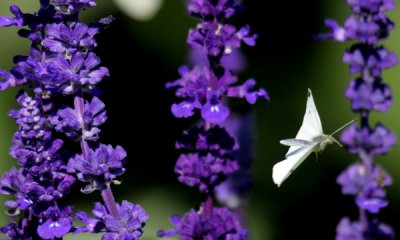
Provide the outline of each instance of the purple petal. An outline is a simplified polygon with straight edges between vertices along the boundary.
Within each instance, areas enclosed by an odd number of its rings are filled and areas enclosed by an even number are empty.
[[[178,104],[174,104],[171,106],[171,110],[175,117],[180,118],[186,118],[194,115],[194,110],[195,108],[193,103],[188,101],[184,101]]]
[[[40,237],[44,239],[48,239],[61,238],[69,232],[72,226],[72,222],[70,219],[62,218],[57,220],[59,221],[53,221],[50,219],[38,227],[37,231]]]
[[[208,102],[203,106],[203,107],[201,111],[201,115],[204,120],[213,124],[216,124],[224,122],[226,120],[230,113],[229,108],[218,102],[217,104],[212,104]]]

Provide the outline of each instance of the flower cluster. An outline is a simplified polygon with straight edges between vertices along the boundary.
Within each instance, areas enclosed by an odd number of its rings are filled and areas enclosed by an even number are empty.
[[[383,83],[382,70],[395,66],[398,61],[395,53],[389,51],[379,43],[388,36],[394,25],[387,16],[385,12],[394,9],[394,0],[356,0],[347,2],[351,6],[353,14],[346,20],[343,27],[332,20],[327,20],[326,24],[333,32],[321,36],[338,41],[356,40],[352,47],[345,51],[342,61],[349,64],[349,73],[356,76],[348,86],[344,95],[350,100],[352,110],[360,114],[361,121],[360,126],[353,124],[345,130],[341,137],[341,141],[345,144],[349,152],[356,154],[360,161],[348,167],[336,180],[342,187],[342,193],[355,196],[355,202],[360,210],[360,217],[358,221],[352,222],[346,216],[339,224],[337,230],[337,239],[343,240],[352,239],[393,239],[393,232],[389,226],[379,222],[373,215],[379,212],[381,208],[385,207],[389,204],[385,197],[385,187],[390,186],[392,182],[391,177],[377,164],[373,162],[374,156],[386,154],[396,143],[395,134],[381,124],[371,127],[368,120],[370,111],[386,112],[392,104],[392,94],[389,86]]]
[[[240,224],[235,215],[226,208],[214,208],[211,216],[209,216],[202,211],[199,213],[192,209],[181,218],[180,216],[174,215],[170,218],[170,222],[175,225],[175,229],[164,231],[159,231],[158,235],[161,237],[169,237],[177,234],[181,235],[181,239],[246,239],[248,234],[246,230],[241,228]]]
[[[221,64],[221,59],[225,56],[231,54],[233,50],[239,48],[242,42],[250,46],[254,46],[257,35],[250,35],[250,28],[246,26],[238,30],[233,26],[226,23],[222,23],[222,20],[231,16],[235,13],[235,6],[234,1],[216,1],[216,3],[210,1],[196,0],[192,0],[189,4],[189,10],[192,15],[200,17],[203,21],[196,28],[190,30],[187,42],[189,46],[195,49],[201,49],[207,57],[209,63],[208,66],[197,66],[190,70],[187,66],[182,66],[179,70],[181,78],[173,82],[167,84],[167,88],[175,88],[177,97],[185,99],[182,102],[172,105],[172,112],[177,118],[194,116],[196,108],[200,110],[202,118],[207,122],[214,124],[223,123],[228,117],[230,112],[228,107],[223,104],[223,99],[227,97],[241,98],[245,98],[250,104],[254,104],[258,98],[270,99],[267,93],[264,89],[256,90],[252,90],[255,85],[255,80],[251,79],[239,86],[233,86],[237,81],[237,77],[228,69]]]
[[[142,234],[142,230],[148,218],[147,214],[140,206],[124,201],[121,205],[115,202],[111,187],[111,183],[119,183],[117,178],[125,172],[124,168],[126,153],[123,148],[99,143],[100,126],[107,120],[105,105],[99,98],[98,84],[109,76],[108,69],[101,66],[101,60],[93,51],[97,45],[95,38],[102,28],[112,21],[112,17],[102,19],[98,22],[88,25],[79,21],[80,10],[97,5],[94,0],[40,0],[40,10],[36,14],[22,13],[18,6],[10,6],[13,17],[5,16],[0,17],[0,27],[16,26],[20,28],[19,35],[30,40],[32,44],[28,56],[18,56],[14,58],[15,65],[10,71],[0,70],[0,90],[18,86],[24,88],[16,97],[21,109],[10,111],[10,117],[16,120],[19,130],[15,133],[10,151],[11,156],[18,160],[19,169],[14,168],[3,176],[0,181],[0,194],[15,197],[4,204],[8,207],[7,215],[18,218],[0,229],[0,231],[11,239],[61,239],[68,233],[90,232],[95,233],[106,232],[101,239],[138,239]],[[97,203],[93,212],[96,218],[92,219],[80,211],[76,217],[87,225],[83,227],[73,227],[73,206],[65,206],[59,201],[66,196],[77,181],[84,183],[82,192],[87,194],[99,189],[105,205]],[[81,152],[75,153],[64,146],[64,142],[75,143],[81,148]],[[64,102],[59,100],[68,95],[74,102]]]
[[[117,204],[116,206],[116,210],[120,216],[118,218],[108,213],[106,207],[100,203],[95,203],[95,206],[92,212],[95,218],[89,218],[85,212],[77,212],[77,218],[86,224],[84,227],[79,227],[77,232],[87,232],[98,233],[103,231],[107,232],[103,237],[103,239],[139,239],[143,232],[142,229],[148,219],[148,216],[142,207],[138,205],[133,204],[127,201],[123,201],[121,205]]]
[[[166,84],[167,89],[174,89],[177,97],[184,99],[180,102],[172,105],[171,110],[176,118],[185,118],[193,116],[198,109],[203,121],[201,127],[194,127],[184,132],[176,144],[176,148],[187,151],[179,156],[174,171],[179,175],[178,179],[182,183],[192,187],[196,187],[205,197],[199,210],[192,209],[181,218],[177,216],[171,217],[171,222],[175,225],[175,229],[164,231],[159,231],[158,236],[163,237],[169,237],[177,234],[182,239],[246,239],[248,233],[240,225],[236,215],[226,207],[215,207],[212,198],[218,187],[232,174],[238,171],[240,166],[233,154],[239,147],[235,140],[227,131],[224,126],[230,114],[230,110],[226,103],[227,97],[244,98],[252,105],[259,99],[270,100],[265,89],[254,90],[255,80],[251,79],[240,85],[236,85],[237,79],[232,68],[233,64],[225,64],[221,61],[230,55],[244,43],[254,47],[257,35],[251,35],[248,25],[238,29],[226,21],[235,14],[240,6],[237,1],[225,0],[190,0],[188,4],[189,13],[193,16],[201,19],[201,23],[189,31],[187,43],[192,49],[200,52],[200,59],[194,67],[183,66],[179,69],[180,79]]]

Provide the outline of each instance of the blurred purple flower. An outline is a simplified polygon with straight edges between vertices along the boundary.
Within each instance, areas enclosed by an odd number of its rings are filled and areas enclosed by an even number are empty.
[[[184,131],[181,137],[177,140],[176,145],[176,149],[180,149],[199,150],[197,151],[206,150],[211,151],[213,150],[218,151],[225,150],[229,151],[234,149],[235,145],[235,141],[229,134],[225,129],[218,126],[215,126],[207,130],[203,127],[193,127],[188,130]]]
[[[368,127],[359,128],[356,124],[352,124],[344,131],[340,138],[340,139],[346,146],[350,152],[360,155],[366,154],[369,155],[382,155],[387,153],[397,142],[395,134],[388,129],[383,126],[384,125],[379,124],[372,129]]]
[[[213,208],[212,197],[216,187],[230,175],[239,169],[239,164],[232,156],[232,150],[237,150],[238,146],[233,138],[221,127],[228,118],[231,112],[227,104],[228,97],[245,98],[252,105],[259,99],[270,100],[265,89],[253,90],[256,80],[250,79],[242,85],[236,85],[237,77],[232,73],[237,71],[229,64],[229,60],[236,64],[233,53],[237,52],[243,43],[249,46],[255,46],[258,34],[251,34],[249,25],[238,28],[230,24],[226,20],[234,15],[241,6],[240,2],[233,0],[193,0],[187,2],[188,11],[192,16],[200,18],[201,22],[194,28],[189,30],[187,41],[188,46],[192,48],[192,62],[193,68],[183,66],[178,70],[182,78],[166,84],[167,89],[174,88],[176,97],[184,100],[171,106],[172,113],[178,118],[187,118],[193,116],[198,109],[203,121],[201,127],[186,131],[176,144],[176,149],[185,149],[191,151],[180,155],[175,166],[175,172],[179,174],[178,180],[185,184],[196,188],[207,197],[198,213],[192,210],[181,219],[177,217],[171,218],[177,229],[166,231],[160,231],[158,236],[167,237],[177,234],[183,239],[227,239],[231,240],[246,239],[247,231],[242,229],[236,219],[226,208]]]
[[[167,231],[161,230],[156,234],[160,237],[171,237],[177,234],[181,235],[180,239],[188,240],[191,239],[215,239],[238,240],[242,240],[247,239],[248,231],[242,228],[239,221],[235,215],[226,208],[213,208],[211,217],[201,210],[197,213],[193,208],[181,218],[175,215],[171,216],[170,221],[176,228]]]
[[[352,74],[357,74],[355,73],[363,74],[363,78],[365,81],[372,82],[374,77],[378,77],[382,75],[382,70],[393,67],[393,66],[397,65],[398,61],[396,54],[393,52],[388,52],[388,50],[382,47],[377,48],[367,45],[355,45],[345,52],[342,59],[344,62],[349,64],[349,72]]]
[[[224,55],[221,59],[221,65],[226,69],[233,72],[234,73],[239,73],[241,72],[245,69],[247,65],[247,61],[244,55],[239,49],[234,49],[230,55]],[[203,51],[199,49],[190,49],[188,57],[188,60],[190,64],[190,66],[208,66],[209,62],[206,53]]]
[[[394,0],[347,0],[347,4],[352,8],[352,13],[346,20],[343,27],[328,18],[325,23],[331,29],[331,33],[319,35],[322,38],[326,38],[338,41],[354,40],[358,41],[349,49],[345,51],[342,61],[349,64],[349,73],[358,75],[348,86],[344,94],[351,102],[351,107],[354,112],[360,113],[361,122],[359,126],[352,124],[343,132],[341,139],[351,153],[357,154],[360,161],[350,166],[338,176],[337,181],[342,187],[342,194],[355,195],[355,201],[360,211],[360,222],[351,223],[348,218],[344,218],[338,225],[336,239],[340,240],[361,239],[393,239],[393,232],[388,226],[376,224],[376,220],[371,220],[370,215],[379,213],[380,209],[387,206],[385,187],[392,185],[392,178],[374,162],[373,156],[385,154],[396,144],[396,136],[391,131],[380,124],[372,128],[369,123],[369,116],[371,111],[386,112],[393,103],[390,87],[382,82],[382,70],[396,66],[399,61],[395,53],[389,51],[381,45],[380,41],[388,37],[389,33],[394,27],[393,22],[388,18],[386,11],[394,9]],[[378,225],[385,226],[381,229]]]
[[[394,235],[393,229],[389,226],[383,223],[381,223],[375,219],[371,220],[368,224],[369,226],[369,230],[364,229],[363,224],[359,221],[352,222],[348,217],[344,217],[340,222],[337,227],[336,231],[337,235],[336,236],[336,240],[361,240],[370,239],[389,240],[393,239]]]
[[[376,110],[374,111],[386,112],[390,106],[391,107],[393,103],[391,90],[389,86],[378,81],[370,82],[365,81],[360,78],[351,81],[348,87],[345,92],[345,97],[351,101],[352,111],[369,111]]]
[[[364,235],[364,230],[362,224],[358,222],[351,222],[349,218],[345,217],[339,223],[336,230],[336,240],[365,240]]]
[[[203,156],[197,153],[194,154],[182,154],[177,161],[175,168],[175,172],[179,175],[179,181],[189,186],[194,187],[198,187],[200,192],[207,193],[213,190],[213,188],[226,179],[227,175],[231,174],[236,171],[237,171],[239,167],[236,161],[226,158],[229,156],[215,156],[209,152],[207,155]]]
[[[342,187],[342,194],[354,195],[356,197],[355,201],[360,208],[367,210],[372,213],[376,213],[382,208],[387,206],[388,202],[385,198],[386,194],[385,187],[392,185],[392,180],[390,176],[383,170],[377,165],[373,166],[371,171],[363,164],[359,163],[355,163],[349,167],[343,172],[338,176],[337,181]]]

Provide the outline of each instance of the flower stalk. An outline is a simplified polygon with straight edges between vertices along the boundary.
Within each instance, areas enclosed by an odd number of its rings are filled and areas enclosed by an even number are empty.
[[[236,140],[230,135],[224,127],[231,114],[231,110],[226,104],[228,98],[245,98],[249,104],[253,104],[259,99],[269,100],[269,96],[264,89],[254,90],[255,80],[250,79],[241,85],[235,85],[238,80],[232,68],[222,62],[222,58],[231,57],[233,51],[238,51],[242,43],[254,47],[257,35],[250,34],[250,29],[247,25],[239,29],[228,23],[228,19],[235,15],[240,7],[238,1],[224,0],[192,0],[188,2],[189,14],[202,20],[195,28],[189,30],[187,44],[200,55],[199,59],[205,59],[206,63],[197,62],[193,67],[183,66],[178,69],[181,76],[178,80],[166,84],[167,89],[174,89],[177,97],[183,100],[172,105],[171,110],[175,118],[189,118],[199,112],[201,117],[200,127],[194,127],[184,132],[182,136],[176,143],[176,148],[187,152],[180,155],[175,166],[175,172],[179,175],[178,179],[181,183],[197,188],[205,200],[201,203],[199,208],[192,209],[182,217],[174,215],[170,219],[175,228],[167,231],[162,230],[158,232],[158,237],[169,237],[179,234],[181,239],[247,239],[248,232],[241,225],[235,212],[225,207],[216,207],[213,199],[216,187],[220,185],[232,174],[238,171],[240,166],[233,153],[237,148]]]
[[[331,30],[329,34],[321,34],[320,37],[342,42],[347,41],[353,41],[353,45],[343,53],[342,61],[349,64],[349,72],[354,77],[343,94],[350,100],[352,111],[360,115],[360,123],[350,125],[343,133],[340,138],[349,152],[356,155],[359,160],[350,166],[338,176],[337,183],[341,185],[343,195],[354,195],[356,204],[359,209],[359,219],[353,222],[347,217],[343,218],[338,225],[336,239],[340,240],[357,239],[393,239],[394,233],[391,227],[377,220],[377,213],[389,204],[386,195],[385,187],[392,185],[392,180],[389,174],[380,167],[374,160],[374,156],[386,154],[396,143],[396,135],[380,123],[372,127],[369,118],[371,111],[386,112],[393,103],[391,90],[389,86],[383,82],[382,71],[394,67],[398,62],[395,52],[390,52],[382,45],[381,41],[388,37],[394,25],[385,13],[395,8],[395,0],[363,1],[346,1],[352,10],[352,14],[348,17],[343,26],[330,19],[324,21]]]

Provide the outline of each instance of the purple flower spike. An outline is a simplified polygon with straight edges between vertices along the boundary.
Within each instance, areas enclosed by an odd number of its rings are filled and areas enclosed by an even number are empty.
[[[253,90],[256,81],[251,79],[240,86],[235,85],[238,78],[233,74],[243,69],[244,65],[239,49],[243,43],[249,46],[255,46],[258,35],[251,33],[250,27],[246,25],[240,28],[228,23],[226,20],[234,15],[241,6],[237,0],[190,0],[187,5],[189,12],[192,16],[200,18],[201,22],[196,27],[189,30],[187,41],[188,46],[192,48],[191,54],[192,68],[184,66],[179,69],[180,78],[165,85],[167,89],[173,88],[177,97],[183,99],[178,103],[173,104],[171,108],[173,115],[178,118],[185,118],[193,116],[199,110],[202,120],[201,126],[185,131],[176,144],[176,148],[188,150],[185,154],[181,154],[175,166],[175,172],[179,175],[178,179],[182,183],[196,188],[207,197],[199,212],[192,210],[182,218],[175,216],[171,217],[171,221],[177,228],[158,232],[158,237],[170,237],[174,235],[180,235],[181,240],[200,239],[212,240],[217,239],[238,240],[247,238],[247,231],[242,229],[234,215],[224,208],[213,208],[212,196],[215,192],[215,188],[225,180],[230,175],[240,169],[237,161],[232,158],[233,150],[237,150],[239,146],[223,127],[230,116],[231,110],[228,106],[229,97],[240,98],[245,98],[250,104],[254,104],[258,98],[269,100],[267,92],[263,89],[257,91]]]
[[[179,181],[189,186],[198,187],[200,192],[209,192],[217,185],[227,178],[226,176],[238,170],[238,165],[236,161],[230,159],[223,156],[216,156],[209,154],[205,156],[201,156],[198,154],[182,154],[179,158],[176,164],[175,168],[175,172],[180,175],[179,177]]]
[[[43,213],[43,220],[42,218],[43,223],[38,227],[38,233],[41,238],[46,239],[62,238],[65,235],[71,231],[73,218],[70,215],[72,211],[72,207],[66,207],[61,210],[56,207],[51,207]]]
[[[51,123],[55,125],[55,129],[59,132],[63,132],[69,137],[74,139],[83,140],[97,141],[100,130],[98,127],[102,125],[107,119],[104,103],[95,96],[90,103],[86,101],[84,102],[84,106],[80,109],[65,108],[58,111],[56,116],[51,118]]]
[[[171,217],[171,223],[175,225],[175,229],[167,230],[168,231],[161,230],[156,234],[160,237],[170,237],[178,233],[181,237],[180,239],[216,239],[239,240],[247,239],[248,231],[242,228],[236,216],[226,208],[213,208],[211,217],[201,210],[197,213],[193,208],[181,218],[174,216]]]
[[[8,208],[7,215],[19,218],[0,228],[6,239],[22,239],[26,240],[43,239],[62,239],[69,233],[91,232],[95,233],[106,232],[102,239],[124,240],[137,240],[142,234],[142,228],[148,217],[141,207],[124,201],[121,206],[115,203],[110,183],[118,183],[115,179],[125,171],[123,167],[126,153],[120,146],[114,147],[97,143],[100,127],[107,119],[104,103],[98,97],[101,91],[96,86],[109,75],[108,69],[100,65],[101,60],[93,51],[97,45],[95,38],[98,33],[113,21],[114,17],[107,17],[89,25],[80,22],[80,14],[83,9],[96,6],[96,0],[39,0],[39,9],[34,14],[22,13],[18,6],[11,6],[11,12],[14,16],[0,16],[0,27],[16,26],[20,36],[31,41],[29,56],[14,56],[15,66],[8,72],[0,68],[0,90],[18,86],[24,89],[18,93],[17,100],[21,108],[9,111],[9,116],[16,121],[18,129],[13,137],[10,155],[18,161],[19,169],[13,168],[0,179],[0,194],[11,196],[4,204]],[[62,205],[62,200],[71,190],[77,179],[86,184],[81,192],[90,193],[96,189],[100,190],[105,206],[99,203],[93,212],[96,218],[90,219],[84,212],[78,212],[76,217],[86,223],[85,227],[73,227],[72,207]],[[72,143],[64,145],[64,140],[68,137],[78,141],[81,150],[76,154],[77,147],[68,148]],[[66,95],[71,95],[64,100],[74,99],[73,107],[61,98]],[[57,139],[53,136],[59,136],[63,139]]]
[[[337,181],[342,187],[342,193],[345,194],[355,195],[357,204],[360,208],[368,210],[372,213],[376,213],[382,208],[387,206],[388,202],[384,198],[386,194],[384,188],[384,187],[392,185],[392,180],[390,176],[378,166],[374,166],[370,171],[364,164],[357,163],[352,165],[342,173],[341,173],[337,179]]]
[[[124,163],[124,159],[126,156],[126,152],[122,147],[118,146],[114,149],[111,145],[105,145],[101,144],[95,149],[90,149],[87,157],[82,154],[77,155],[70,159],[67,166],[68,172],[77,174],[78,179],[83,182],[87,182],[88,183],[82,191],[82,192],[86,193],[90,193],[97,189],[102,190],[106,184],[110,184],[118,176],[119,176],[125,172],[125,168],[123,168]]]
[[[395,134],[381,124],[371,127],[369,123],[369,116],[372,111],[386,112],[393,103],[391,90],[389,86],[383,83],[383,70],[393,67],[398,64],[398,59],[395,53],[389,51],[383,46],[381,41],[387,38],[394,25],[387,15],[386,11],[394,9],[395,0],[347,0],[347,4],[351,7],[352,13],[346,20],[343,27],[332,20],[326,20],[326,25],[333,30],[331,34],[321,35],[337,41],[353,40],[357,41],[344,53],[342,61],[349,64],[349,73],[357,76],[350,82],[344,94],[351,102],[352,111],[360,114],[360,125],[352,124],[344,131],[340,139],[345,144],[348,151],[357,155],[359,161],[349,167],[338,176],[337,183],[341,185],[343,194],[353,195],[360,212],[359,220],[353,223],[347,218],[342,219],[338,226],[336,240],[393,239],[393,232],[391,228],[373,218],[382,208],[386,207],[389,203],[386,199],[386,187],[392,185],[392,179],[379,165],[374,162],[374,156],[386,154],[397,142]]]

